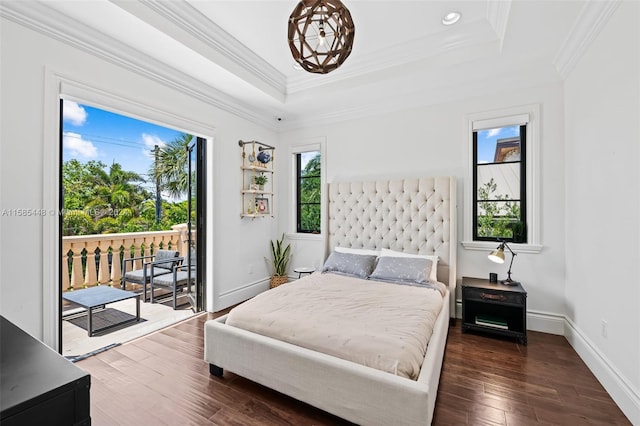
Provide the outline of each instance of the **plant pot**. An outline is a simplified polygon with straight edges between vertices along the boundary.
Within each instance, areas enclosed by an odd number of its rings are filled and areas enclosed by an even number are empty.
[[[270,286],[270,288],[274,288],[280,285],[288,282],[288,277],[286,276],[277,276],[275,275],[271,277]]]

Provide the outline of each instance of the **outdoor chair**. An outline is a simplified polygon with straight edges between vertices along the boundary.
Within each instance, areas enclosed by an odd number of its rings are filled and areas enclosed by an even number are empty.
[[[172,273],[159,275],[154,273],[156,265],[151,265],[152,277],[150,283],[150,299],[151,303],[154,303],[154,290],[158,288],[164,288],[172,291],[173,305],[174,311],[177,307],[177,298],[178,292],[182,291],[187,286],[189,282],[195,283],[196,274],[195,253],[192,249],[191,254],[191,265],[183,263],[176,265],[172,268]]]
[[[153,275],[158,276],[172,273],[172,268],[180,263],[182,259],[179,256],[179,252],[171,250],[159,250],[152,255],[142,256],[130,258],[124,258],[122,266],[122,281],[121,285],[123,290],[126,290],[126,282],[143,286],[143,300],[147,301],[147,286],[150,282]],[[141,269],[127,271],[127,263],[131,263],[132,268],[135,260],[142,260],[143,264]]]

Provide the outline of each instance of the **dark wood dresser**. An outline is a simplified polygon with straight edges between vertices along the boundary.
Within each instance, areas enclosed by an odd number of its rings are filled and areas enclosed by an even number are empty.
[[[0,317],[0,425],[5,426],[30,425],[69,426],[90,425],[90,375],[76,366],[56,352],[28,334],[3,317]]]

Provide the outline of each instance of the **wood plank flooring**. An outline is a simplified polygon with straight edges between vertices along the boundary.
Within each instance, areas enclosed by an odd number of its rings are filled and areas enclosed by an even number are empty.
[[[143,425],[340,425],[348,423],[336,417],[226,371],[223,380],[209,375],[208,366],[203,360],[203,323],[217,315],[205,314],[81,361],[76,364],[91,374],[91,416],[93,426]],[[563,337],[533,332],[528,332],[529,346],[523,346],[512,341],[472,334],[461,334],[459,323],[450,328],[433,424],[440,425],[630,425],[628,421],[606,392]]]

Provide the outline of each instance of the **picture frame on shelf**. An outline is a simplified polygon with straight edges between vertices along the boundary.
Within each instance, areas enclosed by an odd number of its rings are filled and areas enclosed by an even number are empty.
[[[263,214],[267,215],[271,213],[270,212],[269,199],[265,197],[256,197],[255,200],[255,213],[258,214]]]

